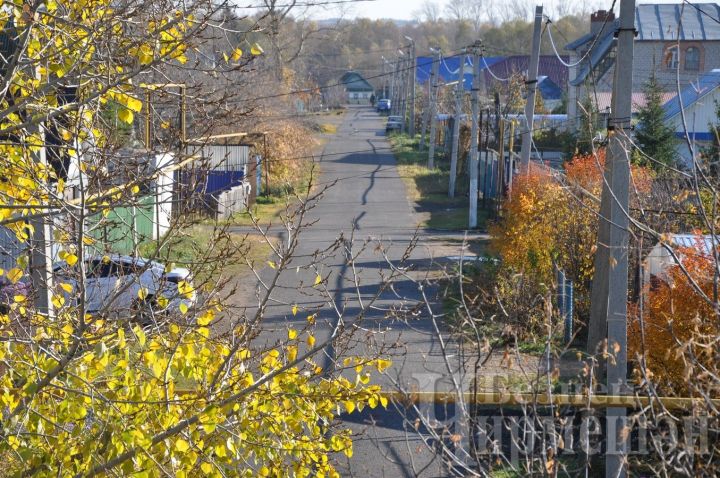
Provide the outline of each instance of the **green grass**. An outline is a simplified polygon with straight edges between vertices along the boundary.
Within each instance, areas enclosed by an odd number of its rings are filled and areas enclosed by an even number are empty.
[[[251,269],[247,262],[254,263],[262,263],[270,256],[272,249],[262,236],[228,232],[222,228],[218,228],[205,224],[198,224],[179,231],[174,231],[170,238],[164,242],[159,251],[157,241],[148,242],[140,246],[140,252],[145,257],[150,257],[165,263],[172,263],[178,266],[190,269],[199,282],[209,279],[217,279],[221,274],[230,277],[238,277],[249,273]]]
[[[338,126],[333,124],[327,123],[323,123],[318,125],[319,128],[322,133],[327,134],[333,134],[337,133],[338,127]]]
[[[468,217],[467,178],[463,173],[459,175],[456,182],[455,198],[448,198],[449,172],[449,165],[442,158],[436,157],[435,162],[438,167],[431,169],[427,169],[427,149],[422,152],[418,152],[418,137],[411,138],[406,135],[390,135],[390,142],[397,161],[399,172],[406,186],[408,198],[416,203],[416,210],[426,217],[421,223],[422,227],[437,229],[460,230],[468,229]],[[489,212],[480,208],[478,212],[478,229],[484,229]]]

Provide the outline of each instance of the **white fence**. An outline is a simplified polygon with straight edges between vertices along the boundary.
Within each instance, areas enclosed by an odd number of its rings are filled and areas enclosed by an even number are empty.
[[[228,219],[233,213],[240,212],[247,210],[251,192],[251,185],[245,182],[238,186],[234,187],[227,191],[220,193],[217,200],[218,203],[217,212],[219,219]]]

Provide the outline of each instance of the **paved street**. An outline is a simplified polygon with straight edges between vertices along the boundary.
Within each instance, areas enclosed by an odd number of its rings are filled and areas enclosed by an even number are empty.
[[[430,236],[419,233],[417,247],[409,254],[407,263],[400,262],[416,234],[417,217],[405,194],[405,188],[384,135],[384,120],[368,107],[355,107],[348,110],[336,134],[331,136],[319,161],[321,171],[319,186],[331,185],[317,205],[309,213],[305,222],[311,226],[301,232],[300,246],[291,265],[281,276],[264,320],[259,344],[268,346],[287,339],[287,327],[303,329],[308,313],[318,311],[316,338],[318,342],[328,337],[337,326],[352,332],[352,340],[327,349],[321,367],[330,368],[334,355],[361,354],[380,352],[394,361],[386,377],[374,376],[375,382],[390,390],[396,380],[412,388],[427,373],[447,375],[447,368],[426,306],[422,304],[422,296],[416,281],[435,267],[432,258],[434,247]],[[361,434],[355,442],[355,453],[344,474],[358,476],[413,476],[411,461],[418,470],[432,460],[424,445],[414,433],[404,431],[403,415],[391,406],[386,411],[378,409],[344,417],[344,421]],[[312,287],[317,273],[303,267],[315,262],[314,255],[332,246],[342,233],[347,241],[319,259],[318,272],[327,279],[328,297]],[[409,269],[409,277],[397,280],[370,305],[390,271],[390,264]],[[415,313],[394,317],[389,312],[400,308],[412,309]],[[270,281],[275,272],[269,266],[260,274],[265,282]],[[437,476],[441,472],[431,465],[421,476]],[[357,255],[353,269],[346,259],[350,243],[352,256]],[[426,291],[436,312],[440,311],[439,304],[433,302],[431,287]],[[294,317],[291,311],[295,304],[301,309]],[[243,300],[250,304],[255,297],[248,297]],[[459,243],[453,255],[461,253]]]

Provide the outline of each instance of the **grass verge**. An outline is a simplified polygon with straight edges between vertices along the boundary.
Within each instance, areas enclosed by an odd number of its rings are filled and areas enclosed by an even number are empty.
[[[323,123],[318,126],[321,132],[325,134],[333,134],[337,133],[338,127],[337,125],[328,123]]]
[[[153,241],[142,245],[139,250],[144,257],[152,257],[159,261],[190,269],[199,282],[211,279],[216,279],[223,275],[229,277],[238,277],[250,273],[253,262],[259,264],[265,261],[271,254],[272,248],[262,236],[228,232],[226,230],[205,224],[197,224],[178,233],[173,234],[171,238],[164,243],[161,249],[157,251],[157,243]]]
[[[436,158],[435,163],[440,165],[433,169],[427,168],[427,152],[418,152],[418,138],[411,138],[406,135],[391,135],[389,139],[394,154],[396,158],[399,172],[406,186],[408,198],[414,202],[416,211],[423,217],[419,226],[433,229],[466,230],[468,225],[468,204],[466,180],[461,174],[458,178],[455,198],[448,198],[449,172],[449,166],[442,158]],[[478,229],[485,229],[485,224],[488,217],[488,211],[482,209],[478,211]]]

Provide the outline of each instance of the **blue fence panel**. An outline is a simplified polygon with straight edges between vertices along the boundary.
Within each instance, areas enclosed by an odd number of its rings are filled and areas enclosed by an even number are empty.
[[[208,171],[205,190],[205,194],[211,195],[215,195],[221,192],[229,190],[233,187],[239,186],[244,179],[245,174],[243,170],[237,171]]]

